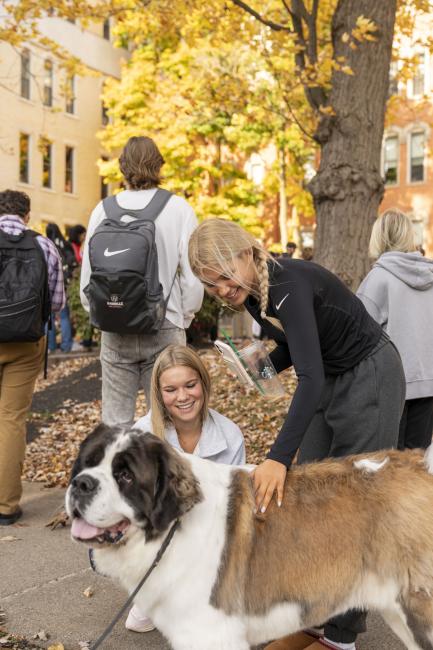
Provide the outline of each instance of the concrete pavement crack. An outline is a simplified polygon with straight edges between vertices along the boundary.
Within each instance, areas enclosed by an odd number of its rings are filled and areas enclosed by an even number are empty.
[[[23,590],[11,593],[4,596],[0,597],[0,602],[4,602],[18,596],[21,596],[25,594],[45,588],[47,586],[59,583],[72,578],[77,577],[87,572],[91,572],[92,570],[89,566],[79,571],[68,574],[55,578],[43,583],[29,587]]]

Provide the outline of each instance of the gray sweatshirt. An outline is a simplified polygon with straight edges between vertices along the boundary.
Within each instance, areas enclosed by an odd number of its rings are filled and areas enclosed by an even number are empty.
[[[401,356],[407,382],[406,399],[412,399],[433,396],[433,259],[424,258],[420,253],[387,252],[381,255],[358,289],[357,294],[372,317],[382,326],[396,346]]]

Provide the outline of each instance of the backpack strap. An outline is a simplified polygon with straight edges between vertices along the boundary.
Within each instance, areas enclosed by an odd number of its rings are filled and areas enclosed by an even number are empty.
[[[123,215],[131,215],[137,219],[155,221],[173,194],[167,190],[158,188],[151,200],[144,208],[137,210],[126,208],[119,206],[115,195],[107,197],[103,200],[103,207],[107,218],[119,220]]]
[[[49,266],[43,249],[38,240],[39,237],[44,237],[36,231],[30,229],[26,229],[25,234],[33,244],[34,247],[37,251],[45,267],[45,286],[44,288],[45,292],[44,317],[46,320],[49,329],[51,329],[50,321],[51,317],[51,299],[49,287]],[[46,378],[47,359],[46,357],[44,371],[44,378]],[[48,342],[47,344],[46,356],[48,353]]]

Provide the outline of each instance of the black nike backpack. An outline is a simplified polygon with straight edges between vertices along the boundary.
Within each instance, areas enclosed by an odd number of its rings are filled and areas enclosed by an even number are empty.
[[[27,229],[16,235],[8,234],[0,229],[0,342],[34,342],[39,340],[45,333],[46,324],[49,320],[51,308],[48,286],[48,272],[47,265],[43,251],[36,240],[40,233]]]
[[[96,229],[89,242],[89,257],[91,272],[89,284],[83,290],[89,301],[91,323],[102,331],[123,334],[156,334],[164,322],[168,299],[164,300],[163,289],[159,280],[157,251],[155,239],[155,221],[172,195],[168,190],[158,189],[149,204],[141,210],[133,210],[120,207],[115,196],[108,197],[102,202],[106,217]]]

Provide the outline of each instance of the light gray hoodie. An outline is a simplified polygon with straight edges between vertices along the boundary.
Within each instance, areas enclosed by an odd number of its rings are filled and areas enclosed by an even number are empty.
[[[385,330],[400,352],[407,382],[406,399],[410,399],[433,396],[433,259],[424,258],[420,253],[387,252],[381,255],[361,284],[357,293],[369,313]]]

